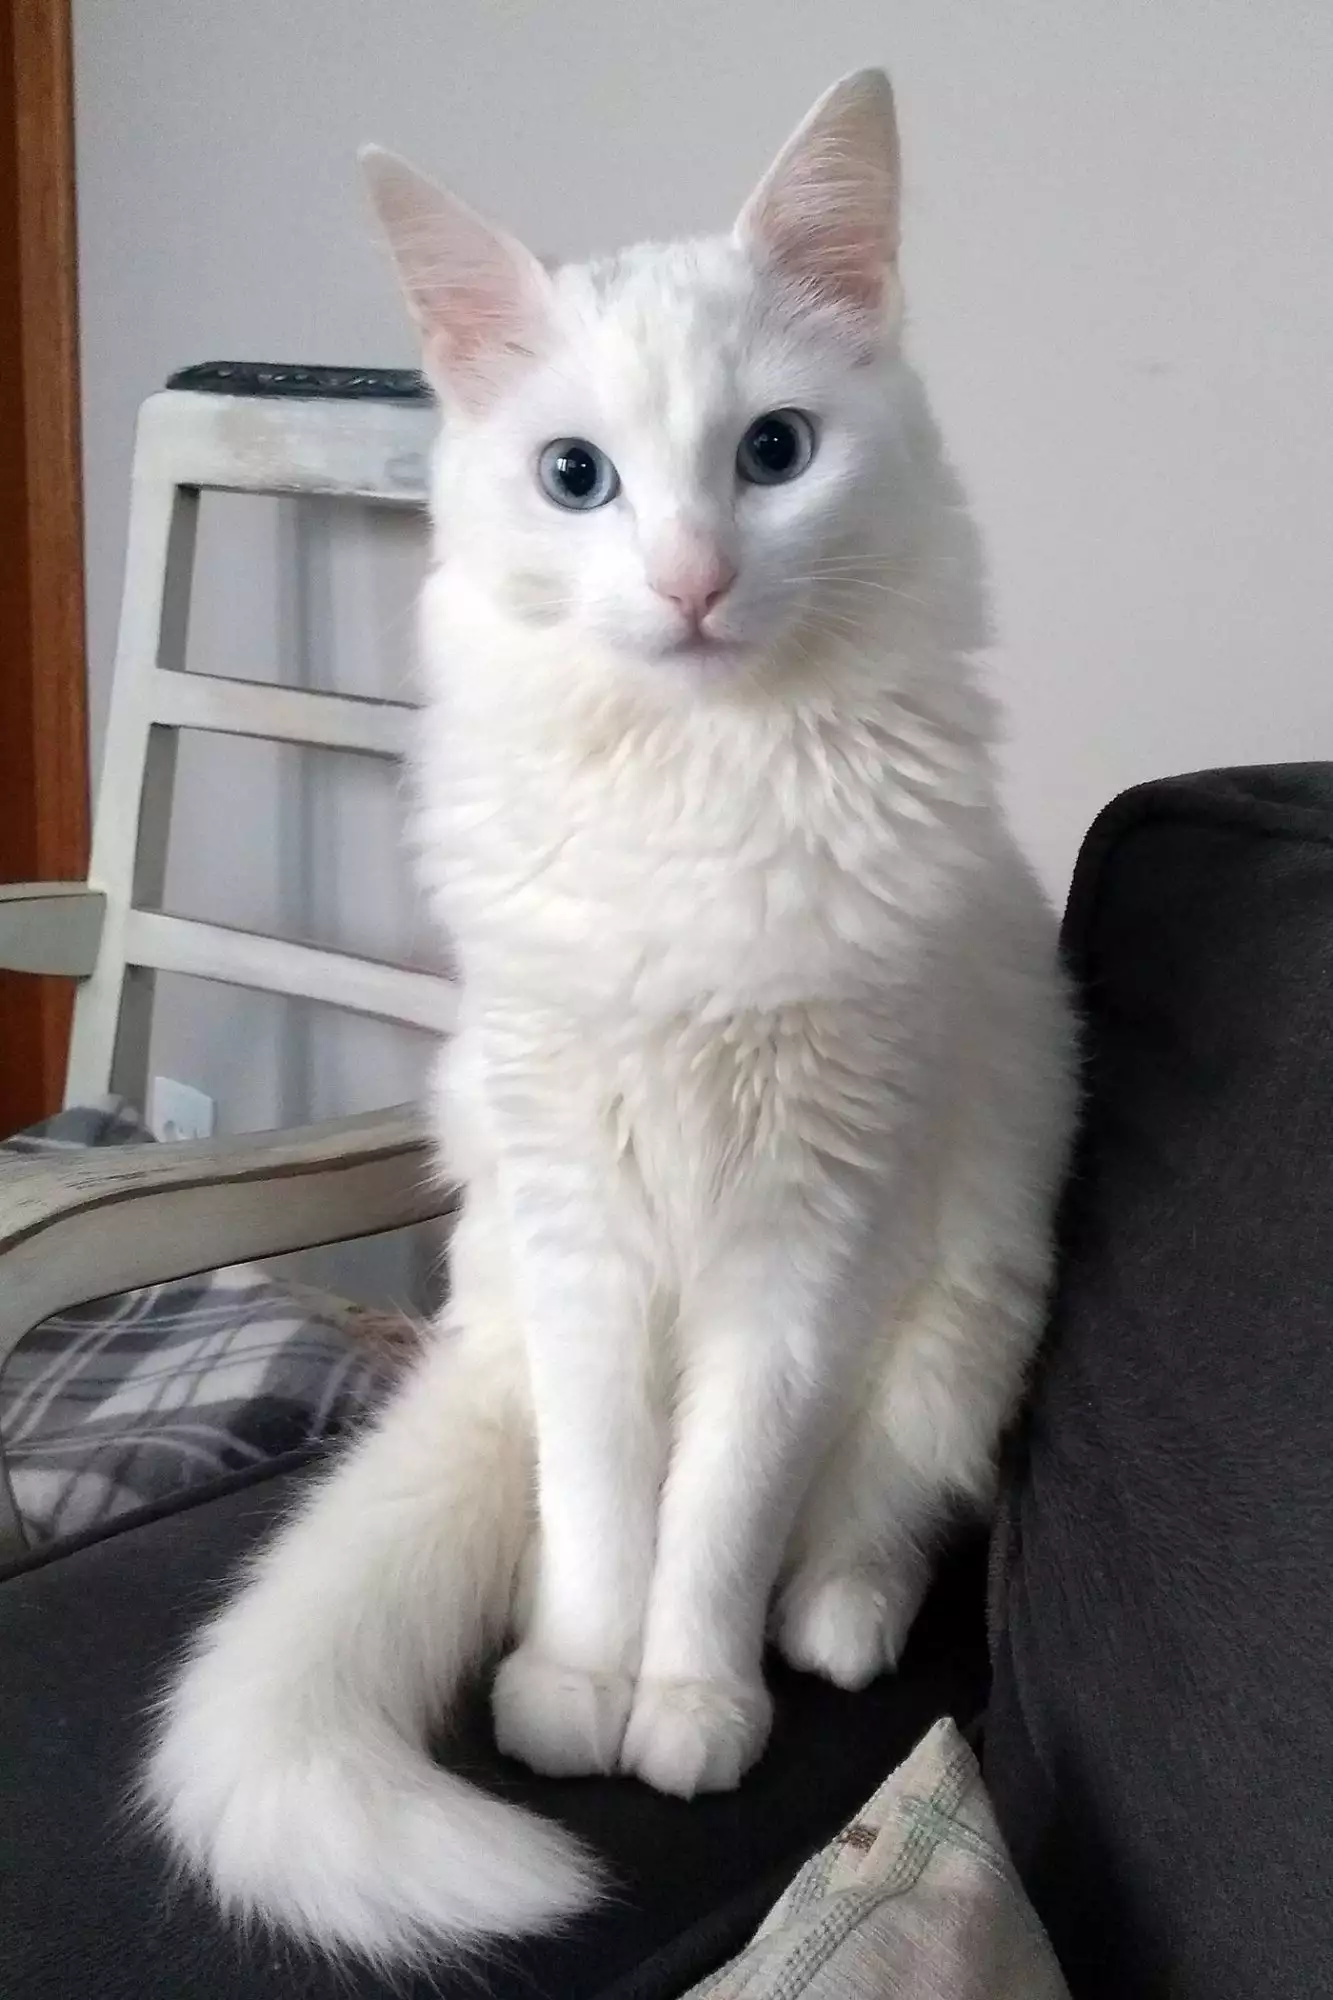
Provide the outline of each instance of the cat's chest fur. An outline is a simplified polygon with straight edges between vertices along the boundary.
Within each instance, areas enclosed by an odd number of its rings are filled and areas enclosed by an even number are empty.
[[[909,725],[887,712],[848,719],[811,712],[789,717],[711,715],[598,734],[598,717],[555,734],[518,715],[484,730],[468,729],[466,716],[438,716],[417,829],[423,870],[476,999],[549,1005],[591,1019],[660,1023],[682,1014],[718,1021],[887,993],[896,972],[937,941],[941,917],[956,900],[949,890],[971,873],[984,771],[915,720]]]

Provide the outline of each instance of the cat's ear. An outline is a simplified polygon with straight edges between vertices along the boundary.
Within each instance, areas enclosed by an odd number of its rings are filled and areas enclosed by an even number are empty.
[[[883,70],[867,69],[853,73],[834,85],[818,102],[790,138],[743,209],[735,229],[739,239],[761,262],[785,275],[807,293],[885,325],[896,317],[899,295],[896,266],[900,223],[900,170],[898,137],[892,89]]]
[[[359,155],[371,200],[390,247],[411,312],[421,332],[426,372],[442,394],[475,406],[486,401],[508,368],[540,351],[549,313],[551,285],[547,271],[532,253],[390,152],[368,145]]]

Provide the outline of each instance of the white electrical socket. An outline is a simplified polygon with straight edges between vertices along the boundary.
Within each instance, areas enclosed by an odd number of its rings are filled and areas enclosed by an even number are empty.
[[[148,1108],[148,1126],[155,1138],[165,1142],[195,1140],[211,1137],[215,1129],[216,1107],[213,1099],[196,1088],[168,1077],[154,1075],[150,1081]]]

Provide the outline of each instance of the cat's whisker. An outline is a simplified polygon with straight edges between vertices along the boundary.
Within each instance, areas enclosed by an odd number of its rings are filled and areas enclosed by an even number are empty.
[[[863,589],[880,592],[917,607],[924,607],[927,601],[919,595],[905,590],[899,586],[851,572],[829,573],[820,570],[792,576],[787,579],[789,583],[822,585],[846,590]]]
[[[900,559],[887,553],[864,550],[854,553],[820,555],[815,562],[815,567],[822,569],[878,567],[901,567]]]

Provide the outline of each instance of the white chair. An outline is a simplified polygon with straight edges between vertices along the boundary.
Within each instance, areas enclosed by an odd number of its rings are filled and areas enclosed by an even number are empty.
[[[0,887],[0,968],[78,979],[65,1103],[90,1103],[110,1091],[144,1103],[155,975],[182,973],[314,1001],[445,1035],[453,1023],[450,984],[431,974],[168,914],[161,909],[178,734],[191,729],[400,758],[413,711],[408,705],[186,673],[184,645],[200,496],[204,491],[345,497],[397,507],[421,505],[434,415],[416,378],[404,374],[226,365],[186,371],[142,406],[136,440],[123,601],[88,882]],[[53,1313],[142,1285],[397,1228],[448,1213],[452,1196],[433,1181],[425,1130],[410,1106],[277,1134],[165,1146],[122,1147],[52,1160],[0,1159],[0,1369],[24,1334]],[[0,1455],[0,1555],[23,1545],[23,1531]]]

